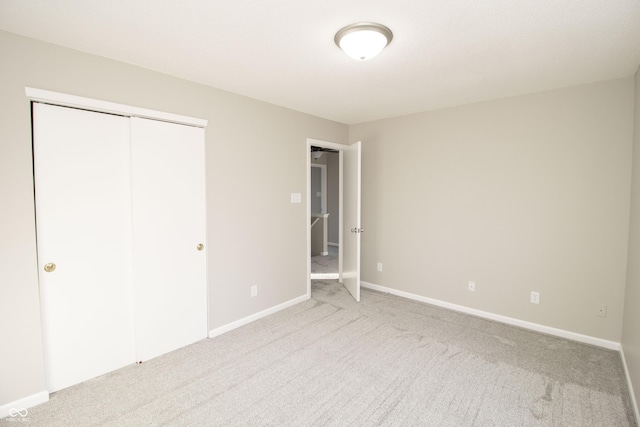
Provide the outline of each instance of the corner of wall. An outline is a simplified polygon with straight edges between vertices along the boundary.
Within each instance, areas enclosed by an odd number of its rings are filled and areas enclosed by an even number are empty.
[[[640,313],[638,309],[640,302],[640,223],[638,217],[640,213],[640,64],[634,76],[634,104],[633,127],[632,176],[630,199],[629,241],[628,241],[626,283],[625,289],[621,344],[621,353],[630,396],[637,422],[640,418],[640,414],[638,410],[638,396],[634,391],[634,383],[636,391],[640,383],[640,336],[636,333],[640,327]]]

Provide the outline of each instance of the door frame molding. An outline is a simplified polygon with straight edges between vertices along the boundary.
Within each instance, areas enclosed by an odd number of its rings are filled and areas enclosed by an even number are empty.
[[[98,112],[127,116],[145,118],[204,128],[208,125],[208,120],[143,108],[94,99],[29,87],[25,87],[25,95],[33,102],[39,102],[61,106],[83,109]]]
[[[311,174],[311,146],[326,148],[335,150],[339,152],[339,218],[339,245],[342,245],[343,239],[343,150],[348,146],[332,142],[309,138],[307,138],[306,151],[306,195],[306,228],[307,276],[307,298],[311,298],[311,226],[310,222],[311,210],[311,196],[310,192]],[[338,280],[342,283],[343,269],[343,254],[341,249],[339,252],[339,267]]]

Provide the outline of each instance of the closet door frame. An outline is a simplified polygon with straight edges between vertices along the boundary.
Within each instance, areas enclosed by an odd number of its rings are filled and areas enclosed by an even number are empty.
[[[118,115],[131,118],[135,117],[148,119],[201,128],[205,128],[208,124],[208,120],[185,116],[105,101],[82,97],[56,92],[33,88],[25,87],[25,94],[30,101],[64,107],[69,107],[99,113],[105,113]],[[206,323],[205,330],[202,338],[206,338],[206,329],[208,326],[208,304],[205,302],[204,306]],[[206,292],[204,301],[208,301],[208,287],[206,284],[206,260],[204,277]],[[205,248],[207,247],[206,236],[206,226],[201,240]],[[206,203],[203,215],[206,218]],[[201,255],[206,256],[206,251]]]
[[[33,102],[41,102],[56,105],[82,109],[98,112],[114,114],[125,116],[145,118],[198,127],[205,128],[209,120],[190,117],[143,108],[88,98],[40,89],[25,87],[25,95]]]

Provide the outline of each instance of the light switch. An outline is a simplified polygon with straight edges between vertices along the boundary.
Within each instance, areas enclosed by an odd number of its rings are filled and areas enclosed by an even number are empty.
[[[301,203],[301,193],[291,193],[291,203]]]

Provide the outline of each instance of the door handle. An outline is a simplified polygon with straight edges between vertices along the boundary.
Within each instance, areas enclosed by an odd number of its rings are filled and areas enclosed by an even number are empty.
[[[204,245],[201,243],[199,244],[198,244],[196,248],[197,248],[198,251],[202,251],[204,249]]]
[[[53,272],[56,268],[56,264],[54,263],[48,263],[44,265],[44,271],[47,272]]]
[[[361,233],[365,231],[363,228],[353,228],[352,227],[351,232],[356,233]]]

